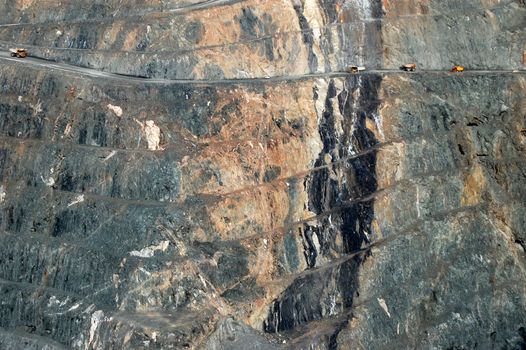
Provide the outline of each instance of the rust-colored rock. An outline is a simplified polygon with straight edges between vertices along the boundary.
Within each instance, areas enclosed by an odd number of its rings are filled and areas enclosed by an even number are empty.
[[[526,346],[525,229],[526,78],[522,71],[525,9],[521,2],[399,1],[255,1],[147,0],[94,2],[82,0],[65,4],[24,0],[0,3],[0,116],[0,349],[136,349],[163,348],[244,349],[333,349],[520,348]],[[9,58],[8,47],[26,47],[33,57],[22,60]],[[462,74],[450,74],[451,67],[459,62],[470,68]],[[409,74],[398,67],[412,61],[419,69]]]

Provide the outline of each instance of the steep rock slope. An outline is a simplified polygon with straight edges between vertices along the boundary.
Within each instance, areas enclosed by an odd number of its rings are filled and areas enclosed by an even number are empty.
[[[289,1],[155,1],[50,3],[24,0],[0,3],[0,45],[5,48],[15,45],[28,47],[35,58],[19,60],[1,56],[0,77],[0,348],[50,349],[173,348],[242,349],[520,348],[526,346],[525,181],[526,117],[524,55],[526,9],[522,1]],[[343,72],[349,64],[364,64],[371,70],[356,75]],[[421,70],[415,73],[399,72],[398,65],[415,61]],[[469,70],[463,74],[448,74],[451,64],[464,64]]]

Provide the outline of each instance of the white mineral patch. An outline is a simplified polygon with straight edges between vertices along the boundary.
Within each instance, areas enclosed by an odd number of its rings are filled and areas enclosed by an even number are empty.
[[[157,150],[161,148],[159,147],[160,141],[160,127],[156,126],[153,120],[149,120],[145,122],[144,131],[145,136],[148,145],[148,149],[153,150]]]
[[[351,1],[346,1],[344,6],[348,8],[351,8],[357,12],[362,16],[365,18],[369,18],[371,15],[371,1],[369,0],[349,0]]]
[[[169,241],[164,241],[156,245],[151,246],[143,248],[139,251],[131,251],[130,254],[131,256],[135,256],[144,258],[148,258],[153,257],[156,251],[160,251],[165,252],[169,245]]]
[[[198,276],[200,280],[204,287],[205,289],[207,286],[206,281],[204,279],[199,273]]]
[[[92,315],[91,320],[90,335],[88,344],[86,345],[86,349],[91,348],[93,348],[91,346],[95,338],[95,333],[97,330],[100,324],[106,320],[106,318],[104,315],[103,311],[99,310],[96,310]]]
[[[52,306],[60,304],[60,301],[55,297],[57,296],[51,296],[51,297],[48,302],[47,307],[52,307]]]
[[[51,177],[50,177],[46,179],[44,179],[41,175],[41,180],[43,181],[46,186],[50,187],[54,185],[55,184],[55,180]]]
[[[42,104],[39,99],[36,104],[32,104],[30,103],[29,105],[33,111],[33,115],[36,115],[42,112],[43,111],[42,106]]]
[[[120,283],[120,278],[118,274],[113,274],[112,278],[113,282],[115,288],[117,289]]]
[[[90,313],[95,309],[95,305],[93,304],[89,305],[82,313]]]
[[[72,127],[70,123],[68,123],[65,128],[64,131],[64,136],[68,136],[71,132]]]
[[[68,204],[68,207],[70,207],[76,204],[83,202],[85,200],[84,195],[85,194],[80,194],[82,195],[78,195],[72,202]]]
[[[0,188],[0,203],[3,203],[5,200],[6,194],[5,189],[3,185],[1,185]]]
[[[110,152],[110,154],[104,158],[104,161],[106,161],[113,157],[117,152],[114,150]]]
[[[308,22],[310,27],[313,28],[316,37],[320,36],[319,35],[319,29],[321,26],[319,22],[319,19],[323,18],[320,7],[317,0],[305,0],[303,6],[303,13]]]
[[[381,307],[385,312],[390,319],[391,317],[391,315],[389,311],[386,303],[384,299],[380,298],[377,298],[378,302]]]
[[[141,126],[141,130],[147,142],[148,148],[150,150],[163,150],[160,146],[160,135],[161,131],[159,127],[154,124],[156,123],[152,120],[149,120],[144,123],[136,119],[134,120]]]
[[[76,303],[78,304],[76,304],[72,306],[67,310],[68,312],[73,311],[79,308],[80,304]]]
[[[384,131],[383,133],[382,123],[380,117],[378,113],[374,113],[373,116],[375,123],[377,129],[379,134],[383,141],[384,138],[385,140]]]
[[[123,111],[121,107],[120,106],[116,106],[111,104],[108,104],[107,107],[119,117],[121,117],[123,113]]]
[[[151,276],[151,273],[143,268],[141,267],[140,267],[137,269],[146,275],[149,276]]]
[[[251,77],[251,76],[248,72],[241,70],[237,70],[237,74],[240,79],[247,79]]]
[[[329,306],[329,315],[335,315],[337,311],[336,306],[337,305],[336,301],[336,297],[335,295],[331,295],[330,297]]]

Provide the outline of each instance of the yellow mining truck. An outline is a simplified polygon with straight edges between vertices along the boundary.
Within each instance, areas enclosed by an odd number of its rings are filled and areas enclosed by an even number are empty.
[[[459,65],[455,65],[451,70],[451,72],[462,72],[466,69],[464,67]]]
[[[353,66],[350,66],[345,70],[349,73],[356,73],[367,70],[366,69],[366,68],[362,66],[358,66],[352,65]]]
[[[11,57],[24,58],[28,57],[28,53],[26,49],[22,48],[10,48],[9,50],[11,54]]]
[[[409,64],[405,64],[400,67],[401,70],[408,71],[415,71],[417,66],[415,63],[411,63]]]

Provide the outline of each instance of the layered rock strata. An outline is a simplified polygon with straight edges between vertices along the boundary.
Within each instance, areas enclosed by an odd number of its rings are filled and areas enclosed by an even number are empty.
[[[62,349],[170,348],[245,349],[519,348],[526,346],[525,221],[526,76],[523,63],[526,9],[522,1],[252,1],[189,1],[79,2],[57,5],[33,1],[17,1],[0,4],[0,40],[3,47],[27,46],[33,57],[21,60],[0,56],[0,348]],[[344,73],[349,64],[365,64],[369,70],[358,74]],[[419,72],[401,73],[399,64],[418,62]],[[463,64],[469,69],[460,75],[446,72],[452,64]]]

